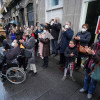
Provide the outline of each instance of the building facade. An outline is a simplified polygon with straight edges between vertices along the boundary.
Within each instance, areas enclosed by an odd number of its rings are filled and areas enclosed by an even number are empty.
[[[5,24],[9,23],[11,20],[15,20],[20,23],[21,26],[25,25],[30,26],[30,25],[34,25],[35,22],[36,24],[36,19],[35,21],[36,17],[36,7],[35,9],[36,5],[36,0],[7,0],[6,3],[7,12],[6,13],[3,6],[1,11],[3,15],[4,21]]]
[[[75,34],[79,31],[81,30],[82,24],[86,23],[89,24],[89,29],[94,40],[95,35],[95,31],[98,18],[98,17],[100,14],[100,0],[1,0],[7,2],[6,6],[8,11],[6,13],[3,8],[1,11],[3,15],[5,23],[7,23],[12,20],[18,20],[16,21],[20,22],[21,26],[26,25],[35,25],[37,21],[41,23],[49,22],[50,20],[56,18],[54,17],[59,17],[61,23],[64,25],[66,21],[71,21],[72,25],[73,26],[71,26],[74,31]]]
[[[98,18],[99,15],[100,17],[100,0],[39,0],[38,5],[38,21],[42,23],[49,22],[51,18],[52,19],[55,19],[53,18],[58,17],[60,18],[60,23],[61,21],[62,25],[64,25],[66,21],[71,21],[72,25],[71,26],[74,31],[75,35],[79,30],[80,32],[82,25],[86,23],[89,24],[89,30],[91,34],[92,37],[90,45],[94,40],[95,36],[95,32]]]

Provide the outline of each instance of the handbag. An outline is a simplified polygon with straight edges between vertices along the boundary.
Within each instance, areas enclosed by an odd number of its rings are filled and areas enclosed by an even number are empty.
[[[28,51],[29,50],[24,50],[24,57],[29,58],[33,57],[32,56],[32,52]]]
[[[84,53],[85,55],[86,52],[85,47],[84,47],[80,45],[79,48],[79,52]]]
[[[93,71],[88,74],[91,78],[95,80],[100,81],[100,62],[97,64],[93,63],[91,66],[91,69]]]

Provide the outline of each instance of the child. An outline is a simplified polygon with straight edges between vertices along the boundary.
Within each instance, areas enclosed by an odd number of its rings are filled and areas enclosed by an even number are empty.
[[[75,60],[75,59],[78,55],[78,53],[77,49],[75,45],[76,45],[74,40],[71,40],[69,44],[69,48],[68,46],[65,52],[65,66],[64,75],[62,79],[63,80],[67,79],[66,78],[66,75],[69,68],[70,70],[70,80],[71,78],[74,82],[75,81],[72,75],[73,73],[73,67]]]

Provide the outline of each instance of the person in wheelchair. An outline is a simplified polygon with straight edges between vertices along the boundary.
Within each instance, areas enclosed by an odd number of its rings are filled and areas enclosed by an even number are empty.
[[[15,62],[14,61],[20,53],[21,51],[20,46],[20,42],[18,40],[14,40],[12,43],[13,48],[10,49],[6,51],[7,50],[3,49],[2,50],[6,58],[6,62],[7,64],[11,63]]]
[[[12,67],[10,66],[14,67],[12,66],[16,64],[17,66],[17,57],[20,53],[21,51],[20,46],[20,42],[18,40],[14,40],[12,43],[13,48],[7,50],[3,49],[2,48],[3,55],[4,53],[4,58],[2,63],[2,69],[1,67],[2,70],[2,74],[5,74],[6,72],[6,67],[10,67],[9,66]],[[6,64],[8,66],[4,66],[3,64]],[[3,75],[2,78],[4,78]],[[15,67],[17,67],[16,65]]]

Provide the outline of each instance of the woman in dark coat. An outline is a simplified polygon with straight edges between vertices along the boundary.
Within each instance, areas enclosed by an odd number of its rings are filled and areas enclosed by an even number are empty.
[[[43,33],[40,35],[39,33],[39,42],[40,40],[39,47],[39,52],[40,56],[44,61],[43,66],[41,66],[45,68],[48,67],[48,57],[50,54],[50,40],[53,39],[52,35],[50,34],[47,27],[44,27]]]
[[[91,46],[91,49],[88,49],[87,52],[89,55],[88,61],[87,59],[85,62],[85,66],[86,70],[84,82],[84,87],[81,89],[80,90],[81,94],[82,93],[86,91],[88,91],[88,93],[87,98],[90,99],[92,98],[92,94],[94,93],[96,87],[97,81],[93,79],[88,75],[91,71],[91,66],[93,63],[98,64],[100,61],[100,35],[99,33],[98,38],[99,41],[95,43]]]
[[[80,45],[84,47],[89,45],[88,44],[91,38],[91,34],[87,31],[88,29],[88,24],[84,24],[83,23],[81,32],[77,33],[75,39],[77,41],[77,45]],[[80,52],[79,53],[77,59],[76,69],[80,69],[79,68],[81,65],[81,57],[84,57],[84,54]]]

